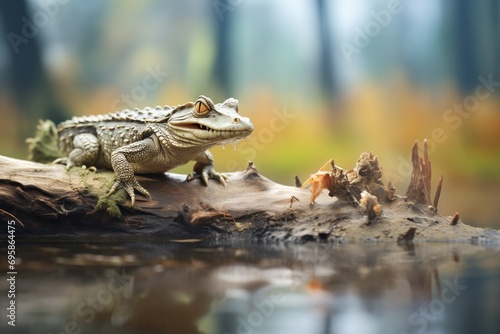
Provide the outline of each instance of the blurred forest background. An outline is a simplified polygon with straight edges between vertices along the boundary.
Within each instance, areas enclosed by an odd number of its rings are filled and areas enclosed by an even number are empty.
[[[160,1],[76,0],[0,0],[0,124],[0,154],[20,158],[27,158],[26,137],[33,136],[38,119],[53,119],[56,123],[76,115],[105,113],[126,108],[182,104],[204,93],[218,103],[231,96],[240,100],[240,113],[251,118],[256,127],[252,136],[238,144],[236,152],[230,147],[213,149],[218,171],[244,170],[248,160],[253,160],[261,173],[279,182],[292,185],[295,174],[304,180],[330,158],[344,168],[352,168],[361,152],[370,150],[377,154],[385,172],[385,181],[392,180],[401,195],[405,193],[410,175],[409,150],[415,141],[429,139],[435,184],[440,171],[446,175],[439,212],[448,215],[458,211],[469,224],[500,227],[500,26],[500,0],[291,0],[164,0]],[[189,172],[192,164],[175,171]]]

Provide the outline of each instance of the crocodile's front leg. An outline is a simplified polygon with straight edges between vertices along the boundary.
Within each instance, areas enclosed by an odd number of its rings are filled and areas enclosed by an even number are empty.
[[[213,155],[207,150],[193,159],[196,162],[193,168],[193,173],[188,175],[186,181],[190,181],[196,178],[201,178],[204,184],[208,186],[208,179],[211,178],[218,180],[221,184],[225,186],[227,180],[230,178],[225,174],[216,172],[214,166],[214,162]]]
[[[131,198],[131,206],[134,206],[135,202],[135,196],[134,189],[135,189],[150,199],[152,198],[148,191],[139,184],[134,175],[134,171],[130,163],[134,163],[144,161],[158,154],[157,147],[152,137],[149,137],[144,140],[132,143],[118,148],[111,153],[111,163],[116,176],[116,181],[111,188],[107,196],[111,195],[113,193],[119,188],[124,188]]]

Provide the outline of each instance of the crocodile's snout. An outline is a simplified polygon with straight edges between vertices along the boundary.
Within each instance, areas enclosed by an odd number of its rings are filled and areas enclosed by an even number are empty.
[[[233,121],[234,130],[239,131],[248,131],[249,133],[253,132],[254,128],[254,126],[248,117],[236,116]]]

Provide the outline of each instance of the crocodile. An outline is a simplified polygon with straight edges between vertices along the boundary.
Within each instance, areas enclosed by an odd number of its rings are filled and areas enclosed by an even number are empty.
[[[228,178],[225,174],[215,172],[213,155],[207,150],[214,146],[237,142],[251,134],[254,128],[249,118],[239,115],[238,100],[231,98],[216,104],[208,97],[202,95],[194,102],[190,102],[174,107],[170,106],[129,110],[99,115],[75,117],[58,125],[58,145],[65,157],[58,159],[54,162],[65,164],[67,169],[73,166],[89,166],[114,170],[116,180],[106,196],[110,195],[120,188],[125,189],[131,200],[131,206],[135,205],[135,190],[151,199],[149,192],[139,184],[134,174],[155,174],[162,173],[193,160],[196,162],[192,173],[187,176],[188,181],[199,177],[206,186],[209,178],[217,179],[223,186]]]

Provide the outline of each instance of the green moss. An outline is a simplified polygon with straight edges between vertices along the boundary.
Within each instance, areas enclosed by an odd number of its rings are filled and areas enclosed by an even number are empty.
[[[35,137],[26,139],[29,153],[28,158],[29,160],[43,163],[49,163],[58,158],[63,156],[58,147],[58,140],[57,129],[54,123],[49,120],[40,120],[36,130]]]
[[[96,208],[100,210],[105,210],[107,214],[111,217],[116,218],[121,218],[121,211],[118,205],[124,203],[127,198],[127,193],[122,188],[110,196],[106,195],[100,196]]]
[[[104,170],[94,171],[87,168],[77,167],[79,166],[72,166],[67,172],[71,179],[74,186],[79,189],[82,194],[87,194],[92,193],[100,196],[107,193],[111,187],[114,182],[115,177],[113,171]]]

